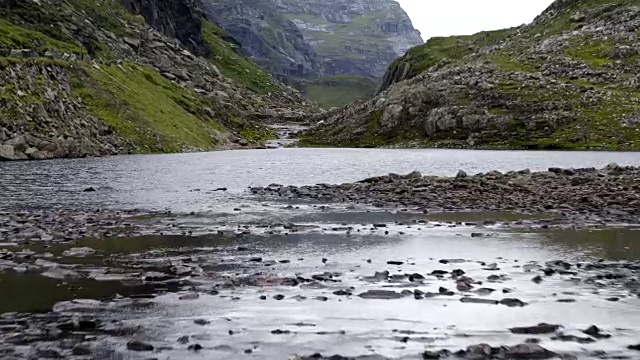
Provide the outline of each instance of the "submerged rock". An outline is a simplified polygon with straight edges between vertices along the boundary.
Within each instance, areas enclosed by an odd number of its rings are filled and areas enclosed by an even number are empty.
[[[475,298],[469,297],[464,297],[460,299],[460,302],[465,303],[485,304],[492,305],[497,305],[500,303],[496,300],[488,299]]]
[[[527,305],[526,303],[516,298],[507,298],[500,300],[500,304],[510,307],[523,307]]]
[[[601,329],[596,326],[597,325],[593,325],[588,328],[584,330],[582,330],[582,332],[597,339],[604,339],[609,338],[612,336],[610,334],[606,334],[601,332]]]
[[[142,352],[143,351],[152,351],[154,350],[154,346],[146,342],[139,340],[132,340],[127,343],[127,349],[134,351]]]
[[[516,334],[544,334],[553,333],[558,330],[562,326],[544,323],[539,324],[534,326],[522,327],[516,327],[508,329],[513,333]]]
[[[364,299],[381,299],[385,300],[398,299],[405,297],[405,296],[401,294],[394,291],[382,290],[369,290],[365,292],[358,295],[360,297]]]

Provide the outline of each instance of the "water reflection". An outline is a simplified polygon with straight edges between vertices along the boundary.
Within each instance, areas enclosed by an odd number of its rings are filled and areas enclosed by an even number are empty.
[[[48,312],[56,302],[74,299],[83,299],[88,298],[100,300],[112,299],[117,293],[123,296],[132,296],[138,294],[148,294],[153,293],[152,285],[136,284],[128,285],[118,281],[98,281],[87,279],[77,279],[70,282],[48,278],[35,273],[17,274],[12,272],[0,273],[0,313],[7,312]]]
[[[634,261],[640,259],[640,228],[608,228],[604,229],[569,229],[539,230],[534,232],[528,231],[531,235],[540,240],[542,246],[553,247],[560,247],[563,252],[571,252],[584,254],[590,257],[599,258],[610,260],[623,260]]]

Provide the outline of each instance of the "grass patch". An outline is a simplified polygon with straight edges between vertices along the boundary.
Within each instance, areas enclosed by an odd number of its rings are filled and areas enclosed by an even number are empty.
[[[340,107],[355,101],[367,99],[374,95],[378,85],[376,81],[365,77],[349,76],[331,76],[318,79],[309,84],[305,92],[306,97],[314,101],[323,108],[328,109],[334,107]]]
[[[611,40],[602,41],[600,40],[595,41],[593,40],[580,39],[580,43],[574,46],[571,46],[565,49],[565,53],[569,56],[575,59],[584,61],[588,65],[594,68],[600,68],[612,62],[610,55],[615,46],[615,41]]]
[[[31,49],[43,53],[48,50],[52,50],[69,53],[79,54],[83,54],[83,49],[75,44],[54,39],[40,32],[16,25],[4,19],[0,18],[0,47],[8,49]]]
[[[224,75],[235,80],[240,84],[251,90],[261,94],[266,94],[270,92],[279,90],[272,77],[252,62],[243,56],[237,53],[237,49],[234,45],[222,39],[228,34],[212,23],[203,18],[202,25],[203,39],[211,49],[208,59],[217,66]]]
[[[67,0],[77,9],[82,11],[92,19],[94,25],[100,28],[110,31],[120,37],[126,35],[126,23],[136,23],[141,24],[145,23],[144,18],[130,13],[119,1],[109,0]]]
[[[207,119],[197,114],[201,107],[209,104],[189,90],[177,87],[153,70],[133,63],[125,63],[121,65],[102,66],[99,70],[89,64],[83,63],[75,74],[72,84],[73,93],[82,99],[89,112],[114,128],[122,138],[131,140],[132,153],[179,152],[186,146],[197,147],[203,149],[214,149],[217,145],[215,137],[221,126],[213,119]]]

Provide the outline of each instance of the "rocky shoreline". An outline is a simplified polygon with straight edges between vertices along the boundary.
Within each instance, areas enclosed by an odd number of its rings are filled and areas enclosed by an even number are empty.
[[[430,211],[507,211],[544,214],[552,214],[565,223],[581,224],[586,222],[605,223],[637,223],[640,213],[640,167],[621,167],[613,162],[602,169],[591,168],[573,169],[552,168],[542,172],[532,172],[528,169],[503,173],[495,171],[473,175],[468,175],[461,169],[455,177],[424,176],[416,171],[406,175],[391,174],[367,179],[354,183],[333,185],[325,184],[298,187],[275,184],[265,187],[253,187],[249,190],[255,195],[270,198],[308,200],[330,203],[342,203],[365,204],[383,208],[409,208]]]
[[[218,358],[283,358],[283,351],[301,354],[295,360],[462,359],[466,360],[539,359],[635,359],[640,330],[624,321],[597,316],[619,310],[632,319],[640,293],[640,263],[636,260],[600,260],[596,257],[576,258],[551,250],[551,256],[503,248],[514,232],[500,234],[519,222],[525,229],[636,224],[639,213],[640,168],[611,164],[601,169],[550,169],[544,172],[518,171],[469,175],[462,170],[454,177],[423,176],[419,173],[381,176],[350,184],[289,187],[278,185],[248,189],[247,194],[266,212],[288,211],[287,216],[269,217],[248,205],[229,212],[240,216],[216,218],[219,214],[177,214],[136,210],[6,210],[0,213],[0,301],[0,322],[0,356],[4,359],[59,358],[73,359],[156,358],[194,358],[205,355]],[[543,214],[552,220],[441,222],[428,218],[438,212],[501,212]],[[28,298],[33,285],[46,294],[57,294],[46,307]],[[364,311],[362,318],[326,320],[326,313],[355,312]],[[364,320],[373,344],[363,350],[358,344],[363,334],[357,323]],[[467,324],[468,317],[488,322],[480,330]],[[263,319],[242,315],[240,309],[265,314]],[[593,316],[563,317],[570,312],[593,312]],[[500,247],[499,253],[473,247],[478,245]],[[314,346],[289,345],[288,339],[296,339]],[[329,346],[342,343],[354,344],[349,349]],[[379,355],[386,350],[398,351],[398,356]],[[495,321],[507,313],[512,322]],[[417,320],[394,323],[395,317]],[[440,245],[444,239],[458,245]]]

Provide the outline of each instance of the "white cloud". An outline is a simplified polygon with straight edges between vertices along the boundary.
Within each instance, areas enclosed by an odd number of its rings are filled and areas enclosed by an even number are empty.
[[[535,17],[551,4],[554,0],[398,0],[401,5],[410,16],[415,27],[421,31],[424,40],[434,36],[469,35],[480,31],[507,28],[531,22]]]

